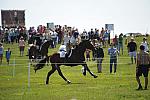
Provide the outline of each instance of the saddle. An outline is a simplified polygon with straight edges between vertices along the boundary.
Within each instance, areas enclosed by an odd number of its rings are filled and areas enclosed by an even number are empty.
[[[68,51],[70,52],[68,54],[67,52],[62,50],[62,51],[57,52],[60,54],[60,58],[66,58],[66,59],[71,57],[72,53],[72,50]]]

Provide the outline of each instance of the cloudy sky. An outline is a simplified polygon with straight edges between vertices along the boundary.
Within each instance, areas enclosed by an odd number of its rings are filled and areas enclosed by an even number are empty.
[[[106,25],[104,24],[114,24],[115,35],[116,34],[120,33],[135,32],[140,32],[145,33],[148,31],[150,34],[150,0],[0,0],[0,9],[7,10],[25,10],[26,25],[27,27],[31,26],[46,25],[46,23],[50,22],[54,22],[54,24],[56,24],[65,25],[65,24],[76,27],[81,31],[85,28],[87,31],[91,28],[98,28],[100,29]],[[1,24],[1,19],[0,21],[0,26]]]

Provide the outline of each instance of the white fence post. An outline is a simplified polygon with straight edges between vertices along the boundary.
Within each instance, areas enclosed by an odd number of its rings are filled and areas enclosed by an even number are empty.
[[[30,62],[28,65],[28,88],[30,88]]]
[[[15,59],[14,57],[13,64],[13,78],[15,75]]]

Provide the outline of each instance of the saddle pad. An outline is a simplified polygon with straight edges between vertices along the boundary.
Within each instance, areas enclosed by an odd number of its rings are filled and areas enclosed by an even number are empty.
[[[57,52],[60,54],[60,58],[65,58],[66,52],[64,51],[60,51],[62,52]]]

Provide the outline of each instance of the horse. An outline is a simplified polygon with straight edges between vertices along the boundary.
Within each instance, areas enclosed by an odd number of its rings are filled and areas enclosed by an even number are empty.
[[[33,60],[34,62],[37,57],[37,52],[38,54],[36,46],[32,44],[29,49],[28,52],[29,59],[31,64],[32,64]]]
[[[46,41],[46,42],[42,44],[41,48],[38,50],[35,45],[32,45],[29,49],[29,60],[30,58],[32,63],[32,59],[38,59],[39,56],[41,56],[41,58],[48,57],[48,49],[53,42],[52,40],[50,40]],[[48,60],[47,61],[48,63]]]
[[[72,50],[72,53],[70,57],[66,59],[67,58],[60,58],[60,54],[59,53],[55,53],[42,60],[37,64],[36,64],[34,68],[35,72],[40,69],[42,69],[45,64],[47,59],[49,59],[51,63],[52,69],[47,73],[46,84],[49,84],[49,79],[52,74],[57,70],[59,74],[68,84],[72,82],[68,80],[63,74],[60,68],[61,65],[69,66],[73,66],[82,65],[84,69],[83,68],[83,73],[84,77],[86,74],[86,70],[95,78],[99,77],[95,75],[90,71],[90,70],[87,65],[85,61],[84,53],[86,49],[94,50],[94,47],[89,40],[85,40],[81,42],[80,43],[77,47]]]
[[[45,56],[48,57],[48,48],[51,47],[49,46],[53,44],[53,39],[52,41],[51,39],[47,41],[42,44],[39,50],[39,56],[40,54],[43,59]]]

